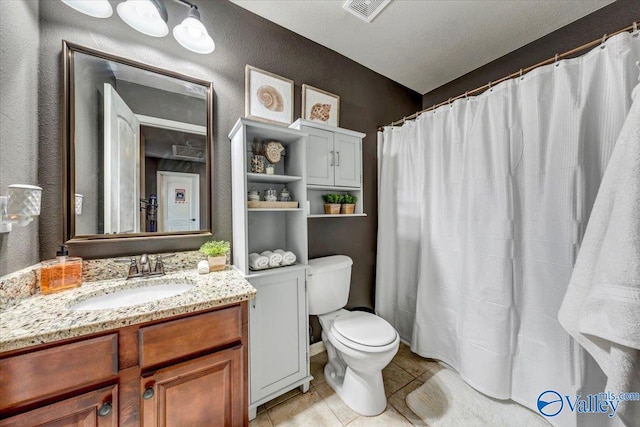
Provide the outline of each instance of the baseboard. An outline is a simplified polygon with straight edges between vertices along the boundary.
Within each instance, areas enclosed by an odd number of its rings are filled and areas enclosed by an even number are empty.
[[[309,352],[309,356],[311,357],[318,354],[322,353],[326,351],[324,344],[322,341],[320,341],[310,345]]]

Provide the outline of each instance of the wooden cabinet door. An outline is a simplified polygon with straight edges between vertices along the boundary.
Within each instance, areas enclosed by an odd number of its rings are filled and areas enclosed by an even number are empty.
[[[0,427],[13,427],[36,426],[59,427],[118,427],[118,388],[116,384],[102,389],[87,393],[49,405],[9,418],[0,421]]]
[[[241,426],[244,422],[244,410],[248,403],[244,401],[243,386],[243,346],[238,346],[185,362],[157,370],[151,375],[141,378],[141,425],[145,427],[178,427]]]
[[[258,292],[256,298],[250,302],[249,319],[250,397],[252,404],[308,376],[307,349],[308,316],[306,307],[305,270],[270,275],[248,279]]]
[[[335,186],[357,187],[361,187],[361,139],[355,137],[336,133],[335,136]]]
[[[334,186],[334,166],[335,162],[334,141],[334,136],[333,132],[313,128],[305,127],[304,131],[308,133],[309,137],[307,147],[307,184],[316,185],[323,185]]]

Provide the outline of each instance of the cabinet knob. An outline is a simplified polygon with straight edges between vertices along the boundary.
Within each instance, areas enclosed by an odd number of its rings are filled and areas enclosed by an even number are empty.
[[[108,416],[112,411],[112,406],[111,402],[105,402],[98,410],[98,416],[103,417]]]
[[[142,397],[144,398],[142,399],[148,400],[154,397],[155,392],[153,387],[147,387],[144,391]]]

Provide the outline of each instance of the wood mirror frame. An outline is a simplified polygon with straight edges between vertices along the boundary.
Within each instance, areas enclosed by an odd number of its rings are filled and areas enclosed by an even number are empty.
[[[207,81],[90,48],[63,41],[63,117],[64,121],[62,129],[63,153],[63,241],[72,246],[87,248],[91,247],[96,256],[106,256],[123,251],[114,249],[116,242],[126,241],[132,244],[126,246],[146,248],[142,252],[153,252],[192,249],[212,235],[213,213],[212,197],[213,183],[212,175],[213,159],[213,83]],[[96,234],[76,235],[75,193],[76,173],[75,155],[76,151],[74,98],[74,59],[76,52],[127,66],[201,86],[206,90],[206,165],[205,190],[201,193],[205,199],[200,201],[206,208],[206,220],[199,222],[206,228],[195,231],[158,232],[142,232],[122,234]],[[112,243],[100,249],[95,243],[108,243]]]

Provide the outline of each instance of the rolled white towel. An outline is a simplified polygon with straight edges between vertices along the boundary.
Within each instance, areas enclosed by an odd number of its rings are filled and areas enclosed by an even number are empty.
[[[251,269],[255,270],[259,270],[264,269],[269,267],[269,258],[261,255],[257,253],[251,253],[249,256],[249,264]]]
[[[286,251],[282,249],[277,249],[272,252],[282,255],[282,260],[281,265],[286,266],[284,265],[289,265],[294,264],[297,258],[295,254],[294,253],[290,251]]]
[[[278,253],[275,253],[271,251],[263,251],[260,255],[264,256],[268,258],[268,266],[271,267],[277,267],[281,265],[282,259],[282,255]]]

